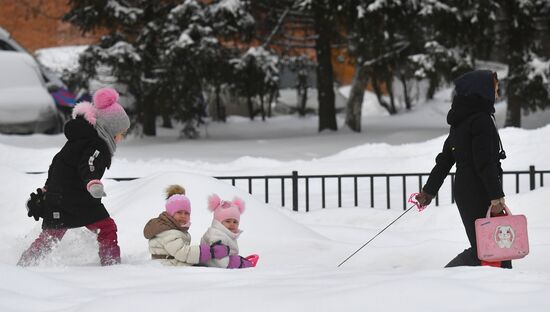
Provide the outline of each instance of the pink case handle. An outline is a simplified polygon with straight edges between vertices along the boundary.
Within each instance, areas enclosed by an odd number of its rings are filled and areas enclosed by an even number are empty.
[[[506,215],[512,215],[511,211],[509,209],[505,203],[504,205],[504,210],[506,213]],[[489,206],[486,216],[486,218],[491,218],[491,207]]]

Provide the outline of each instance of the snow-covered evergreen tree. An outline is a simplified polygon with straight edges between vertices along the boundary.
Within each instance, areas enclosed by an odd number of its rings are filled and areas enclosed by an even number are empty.
[[[499,0],[500,9],[497,13],[500,18],[496,31],[497,46],[507,51],[505,57],[508,67],[508,74],[505,90],[508,102],[507,114],[505,126],[521,127],[521,110],[531,110],[544,109],[550,106],[550,62],[541,56],[541,42],[537,38],[537,32],[544,28],[542,24],[549,24],[550,8],[550,0],[534,0],[530,1],[516,0]]]
[[[331,52],[334,44],[339,43],[339,39],[343,38],[344,31],[342,13],[348,7],[348,3],[352,3],[357,0],[349,0],[345,1],[339,0],[280,0],[276,1],[262,0],[253,0],[256,10],[252,11],[259,16],[258,21],[260,25],[257,35],[262,41],[263,46],[273,47],[275,52],[282,56],[304,54],[304,49],[315,51],[317,78],[316,86],[318,91],[319,115],[319,131],[328,130],[337,130],[333,71]]]
[[[253,103],[253,98],[258,97],[260,104],[259,111],[264,121],[267,114],[265,107],[265,96],[268,96],[268,106],[270,107],[274,96],[278,90],[279,74],[278,64],[279,60],[278,56],[268,51],[262,47],[251,48],[239,58],[231,59],[235,72],[235,79],[233,85],[234,90],[241,96],[246,97],[250,119],[253,119],[256,114]]]
[[[282,60],[290,70],[296,74],[296,87],[298,103],[297,104],[297,108],[298,114],[302,117],[306,115],[306,108],[308,93],[309,84],[308,83],[308,78],[309,74],[308,70],[314,66],[314,63],[305,55],[301,55],[299,56],[287,57]]]
[[[358,71],[367,76],[371,83],[381,105],[387,109],[390,114],[398,113],[393,93],[393,82],[395,77],[401,82],[404,92],[403,96],[406,108],[412,107],[408,84],[411,79],[430,79],[430,90],[427,95],[431,97],[443,78],[447,78],[463,69],[468,67],[469,56],[464,45],[456,36],[451,36],[447,30],[453,29],[457,32],[459,21],[466,17],[457,12],[461,11],[446,1],[362,0],[357,8],[357,18],[350,37],[350,50],[357,59]],[[469,18],[470,28],[477,29],[475,19]],[[384,93],[388,95],[389,101],[384,99]]]
[[[535,39],[542,23],[547,22],[550,2],[546,0],[525,1],[521,0],[478,1],[474,0],[420,0],[416,1],[394,0],[361,0],[356,8],[357,18],[350,34],[350,50],[357,60],[356,74],[349,101],[346,122],[353,130],[360,131],[360,103],[367,79],[369,79],[380,102],[391,113],[396,113],[392,95],[392,81],[395,76],[403,82],[403,90],[407,90],[405,82],[412,78],[429,80],[428,97],[432,97],[436,89],[442,82],[451,81],[462,73],[475,67],[476,59],[488,59],[497,48],[506,51],[506,62],[509,68],[509,76],[506,85],[509,106],[507,124],[519,126],[520,108],[540,108],[549,104],[547,79],[548,63],[537,54],[541,43]],[[382,85],[386,87],[390,102],[385,102],[382,97]]]
[[[78,73],[72,75],[77,81],[85,82],[97,75],[97,67],[106,66],[118,82],[126,84],[129,91],[136,97],[136,121],[143,126],[144,135],[156,135],[156,117],[161,115],[185,122],[185,135],[191,137],[196,135],[195,126],[204,114],[204,90],[209,83],[220,85],[220,76],[209,74],[213,69],[212,65],[230,61],[225,52],[226,47],[219,41],[220,37],[229,42],[233,38],[240,40],[245,37],[251,37],[250,32],[255,22],[248,12],[248,1],[232,0],[223,0],[206,2],[195,0],[177,0],[156,1],[134,0],[119,1],[113,0],[94,1],[82,0],[70,0],[71,11],[66,14],[64,18],[86,32],[98,29],[105,29],[109,32],[100,43],[90,46],[80,61],[81,67]]]

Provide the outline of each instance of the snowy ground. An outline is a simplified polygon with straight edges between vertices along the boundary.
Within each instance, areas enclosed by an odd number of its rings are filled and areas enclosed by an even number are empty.
[[[267,205],[243,191],[210,177],[214,175],[290,173],[292,169],[305,173],[371,173],[429,171],[447,133],[444,121],[449,105],[447,92],[441,92],[436,99],[400,116],[368,115],[364,117],[365,133],[356,134],[344,129],[317,134],[317,118],[278,117],[265,123],[234,117],[226,124],[210,124],[199,141],[180,140],[176,131],[161,130],[157,139],[129,137],[120,147],[108,177],[132,176],[141,178],[124,183],[105,179],[107,195],[103,201],[118,225],[123,265],[100,268],[94,234],[82,229],[71,230],[53,253],[39,267],[23,268],[15,266],[19,256],[41,230],[39,224],[26,217],[23,204],[31,190],[44,184],[45,174],[29,175],[24,172],[46,170],[53,156],[64,142],[64,136],[0,136],[0,174],[6,182],[0,190],[0,236],[0,311],[210,311],[444,311],[547,311],[550,304],[550,242],[550,219],[546,205],[550,192],[548,187],[518,194],[507,192],[507,202],[514,213],[524,214],[528,217],[531,252],[526,258],[514,262],[514,270],[502,270],[488,267],[443,269],[444,265],[468,244],[455,207],[444,204],[421,212],[411,211],[339,269],[338,264],[403,211],[378,205],[373,209],[364,206],[321,209],[308,213],[294,213],[275,204]],[[243,255],[258,253],[261,257],[257,268],[245,270],[164,267],[150,260],[142,230],[145,222],[163,210],[163,188],[172,182],[186,186],[193,205],[191,234],[196,243],[211,221],[206,205],[206,197],[214,191],[223,198],[242,197],[248,204],[241,221],[242,234],[239,243]],[[541,169],[550,169],[549,125],[535,130],[505,129],[500,132],[509,157],[504,163],[504,170],[526,170],[529,164]],[[526,122],[533,128],[548,124],[548,113],[529,117]],[[498,104],[496,117],[502,125],[505,104]],[[345,198],[353,196],[346,191]]]

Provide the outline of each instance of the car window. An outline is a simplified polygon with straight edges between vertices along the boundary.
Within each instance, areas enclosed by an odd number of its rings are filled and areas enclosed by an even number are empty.
[[[25,57],[18,52],[4,52],[0,54],[0,77],[0,88],[22,87],[27,86],[37,86],[42,84],[38,69],[32,62],[35,62],[30,58]]]
[[[3,40],[0,39],[0,50],[11,51],[16,51],[14,47],[7,42]]]

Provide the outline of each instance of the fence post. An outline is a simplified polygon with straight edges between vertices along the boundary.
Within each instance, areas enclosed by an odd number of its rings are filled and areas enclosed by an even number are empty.
[[[534,190],[535,188],[535,167],[536,166],[532,165],[529,168],[529,176],[530,186],[530,190]]]
[[[292,171],[292,207],[293,211],[298,211],[298,172],[296,171]]]

